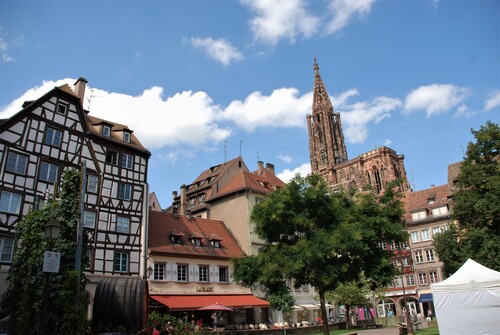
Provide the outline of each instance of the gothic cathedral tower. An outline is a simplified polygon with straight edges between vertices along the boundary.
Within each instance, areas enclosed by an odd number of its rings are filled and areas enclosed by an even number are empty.
[[[343,134],[340,113],[334,111],[330,98],[319,73],[319,67],[314,56],[314,86],[312,110],[312,115],[307,115],[310,160],[312,173],[318,174],[324,177],[330,187],[335,189],[340,187],[360,190],[370,184],[377,193],[382,193],[389,182],[398,179],[403,180],[399,187],[402,192],[412,189],[407,179],[404,163],[404,156],[385,146],[374,149],[348,161],[347,152]]]
[[[340,114],[334,112],[332,104],[328,93],[322,81],[319,71],[319,67],[314,56],[314,71],[315,75],[314,84],[314,90],[312,110],[312,115],[307,115],[307,120],[309,136],[309,147],[311,167],[312,173],[316,173],[324,176],[329,184],[336,184],[337,182],[335,167],[339,164],[347,161],[348,159],[341,123]]]

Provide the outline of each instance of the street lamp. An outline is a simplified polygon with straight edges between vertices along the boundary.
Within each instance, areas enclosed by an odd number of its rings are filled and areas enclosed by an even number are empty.
[[[405,282],[404,273],[404,265],[403,260],[402,249],[400,246],[399,251],[399,256],[401,264],[401,275],[403,294],[404,307],[403,312],[403,319],[407,326],[407,334],[410,335],[414,335],[413,328],[411,320],[408,316],[409,311],[408,310],[407,298],[406,294],[404,280]],[[405,250],[409,250],[409,248],[405,248]]]
[[[59,272],[60,253],[56,252],[49,251],[45,251],[44,256],[43,272],[45,273],[45,280],[43,300],[42,309],[40,315],[38,330],[38,334],[41,335],[45,334],[45,330],[47,310],[48,299],[49,291],[49,283],[50,285],[49,276],[49,272]],[[61,226],[58,220],[51,218],[46,223],[44,226],[44,232],[47,240],[51,241],[56,239],[60,236]]]

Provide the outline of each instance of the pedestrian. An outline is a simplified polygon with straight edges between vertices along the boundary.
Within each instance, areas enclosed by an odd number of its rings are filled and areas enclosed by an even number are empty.
[[[432,319],[433,313],[431,309],[428,310],[428,315],[427,320],[428,322],[432,321]]]
[[[213,323],[213,330],[216,331],[217,329],[219,319],[217,313],[213,313],[211,317],[212,317]]]
[[[161,326],[158,324],[157,324],[154,329],[152,333],[152,335],[160,335]]]

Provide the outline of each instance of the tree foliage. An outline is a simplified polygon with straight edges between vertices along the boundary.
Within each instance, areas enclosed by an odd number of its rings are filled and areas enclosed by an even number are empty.
[[[500,161],[499,157],[500,143],[500,126],[488,121],[485,126],[481,126],[478,131],[471,130],[476,142],[469,142],[464,160],[461,165],[455,191],[453,195],[453,218],[459,225],[439,235],[434,242],[438,256],[444,264],[444,269],[447,276],[452,274],[469,258],[500,272]]]
[[[391,186],[385,194],[378,196],[371,191],[354,194],[343,191],[332,192],[320,176],[313,175],[305,178],[297,176],[284,187],[274,192],[264,201],[255,206],[250,217],[255,224],[255,233],[266,242],[257,255],[233,260],[235,269],[234,277],[243,284],[249,286],[257,283],[267,288],[267,295],[282,304],[272,306],[276,309],[283,310],[292,306],[294,302],[287,285],[287,280],[293,280],[294,286],[311,285],[317,290],[322,307],[322,319],[327,320],[325,305],[325,293],[336,289],[339,284],[359,279],[360,274],[364,272],[374,286],[387,284],[392,281],[395,270],[390,259],[391,253],[378,247],[380,241],[404,242],[407,238],[402,218],[403,208],[399,194],[394,192]]]
[[[69,170],[64,173],[59,202],[51,198],[41,210],[32,210],[15,226],[18,233],[18,245],[10,267],[7,281],[8,285],[7,290],[2,299],[2,315],[9,315],[9,334],[30,334],[37,333],[40,327],[44,327],[46,334],[86,334],[86,309],[88,301],[85,291],[86,278],[82,274],[80,278],[74,269],[74,265],[77,234],[76,229],[79,216],[80,190],[80,174],[74,170]],[[56,251],[61,253],[59,273],[46,273],[42,271],[45,251]],[[50,241],[45,236],[44,229],[46,222],[51,219],[57,219],[61,224],[61,231],[58,239]],[[82,265],[87,263],[85,247],[87,243],[84,235],[84,247],[82,255]],[[75,304],[77,295],[79,296],[79,305]],[[77,293],[77,284],[79,289]]]

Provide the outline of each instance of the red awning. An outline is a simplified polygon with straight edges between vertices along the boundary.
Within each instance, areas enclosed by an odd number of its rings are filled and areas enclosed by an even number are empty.
[[[150,297],[168,307],[172,311],[191,310],[195,310],[204,306],[217,303],[228,307],[237,308],[270,307],[269,302],[251,295],[184,295],[180,296],[172,295],[151,295]]]

